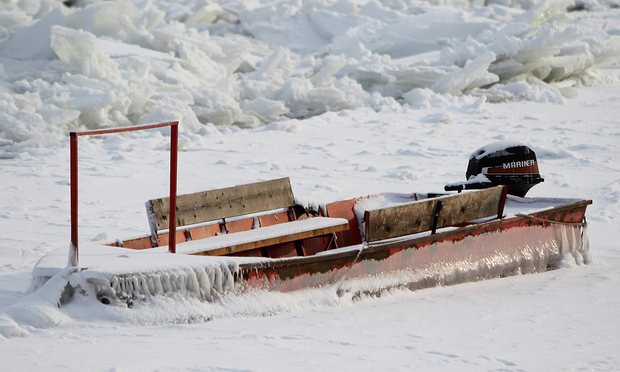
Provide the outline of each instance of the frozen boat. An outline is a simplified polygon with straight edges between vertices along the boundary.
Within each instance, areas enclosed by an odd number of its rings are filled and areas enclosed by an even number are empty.
[[[254,289],[281,291],[332,285],[340,295],[376,295],[395,287],[415,289],[521,274],[541,272],[558,267],[564,258],[587,264],[589,251],[585,213],[591,200],[525,197],[526,191],[541,180],[534,152],[524,145],[514,144],[491,145],[472,153],[465,182],[447,185],[445,189],[456,193],[386,193],[324,203],[312,208],[296,203],[289,179],[284,178],[182,195],[176,195],[176,132],[177,122],[147,126],[72,133],[72,154],[77,154],[77,137],[84,135],[97,135],[162,126],[171,126],[171,191],[169,197],[151,200],[145,203],[151,234],[102,245],[94,244],[78,245],[77,239],[77,156],[72,157],[72,246],[52,252],[41,259],[33,270],[35,289],[60,272],[68,282],[58,303],[65,303],[78,294],[93,295],[104,304],[129,304],[160,295],[186,295],[208,301]]]

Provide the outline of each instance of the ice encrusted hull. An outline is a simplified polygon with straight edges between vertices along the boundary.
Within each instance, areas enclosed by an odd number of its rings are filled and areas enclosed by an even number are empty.
[[[78,270],[68,276],[68,285],[59,302],[68,302],[75,295],[93,296],[103,304],[130,306],[137,301],[146,301],[155,296],[184,296],[206,301],[217,301],[223,297],[257,289],[282,292],[331,285],[340,296],[349,296],[355,299],[362,296],[376,296],[395,288],[407,288],[411,290],[523,274],[537,273],[568,265],[579,265],[589,262],[589,247],[586,227],[581,225],[552,224],[515,227],[504,231],[493,231],[460,239],[439,241],[423,246],[404,241],[393,241],[371,246],[364,245],[337,250],[330,253],[302,258],[277,260],[256,258],[244,259],[242,263],[224,259],[204,260],[199,257],[184,256],[198,262],[185,262],[147,270],[136,268],[134,272]],[[48,277],[39,276],[39,282],[44,283]],[[173,261],[176,255],[165,255]]]
[[[238,272],[240,263],[257,262],[265,259],[259,258],[215,257],[193,256],[180,254],[174,255],[161,249],[143,250],[134,250],[91,244],[80,246],[80,264],[68,277],[68,287],[59,300],[60,304],[68,302],[76,295],[94,296],[101,302],[107,304],[129,304],[158,295],[175,295],[196,297],[205,301],[211,301],[234,288],[234,275]],[[67,249],[60,249],[43,257],[34,268],[31,290],[36,291],[51,278],[65,271]]]
[[[136,301],[145,300],[153,296],[162,295],[174,295],[195,297],[204,301],[212,301],[217,299],[234,288],[234,276],[239,266],[222,264],[218,265],[187,267],[167,270],[162,272],[142,273],[98,277],[90,276],[85,280],[92,288],[98,300],[104,304],[125,303],[130,304]]]
[[[416,268],[408,268],[381,274],[371,280],[367,277],[347,282],[338,289],[352,297],[369,296],[378,296],[387,291],[397,288],[407,288],[411,290],[415,290],[437,286],[443,286],[456,284],[517,275],[538,273],[563,267],[589,263],[589,244],[582,238],[582,234],[579,228],[555,225],[553,233],[562,235],[561,240],[556,239],[548,241],[540,240],[532,244],[527,244],[511,252],[502,252],[496,249],[495,253],[481,259],[477,259],[473,257],[444,262],[427,262]],[[488,238],[493,241],[493,236]]]
[[[521,274],[537,273],[569,265],[581,265],[589,262],[589,246],[586,227],[579,225],[538,225],[517,227],[508,230],[487,232],[479,235],[438,241],[427,245],[410,242],[389,242],[382,245],[364,246],[362,251],[341,252],[352,264],[343,266],[343,260],[335,260],[329,264],[334,268],[320,273],[308,273],[286,278],[279,277],[275,272],[286,273],[286,268],[257,270],[249,273],[245,286],[282,291],[333,284],[340,295],[356,297],[367,295],[378,295],[393,288],[407,288],[414,290],[441,285],[449,285]],[[302,264],[297,263],[298,270],[303,271]]]

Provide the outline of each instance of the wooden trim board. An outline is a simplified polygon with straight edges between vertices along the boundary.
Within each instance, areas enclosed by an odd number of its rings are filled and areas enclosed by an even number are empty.
[[[433,221],[433,216],[438,201],[442,201],[442,207],[437,220],[437,229],[495,215],[499,212],[504,186],[497,187],[428,199],[400,205],[368,211],[366,211],[364,216],[366,231],[366,240],[370,242],[403,236],[431,230]]]
[[[290,207],[295,203],[289,178],[282,178],[273,180],[224,188],[177,196],[176,219],[176,226],[184,226],[209,221],[276,209]],[[163,230],[169,227],[168,217],[169,213],[169,198],[161,198],[147,201],[147,213],[150,213],[150,222],[155,224],[156,230]]]

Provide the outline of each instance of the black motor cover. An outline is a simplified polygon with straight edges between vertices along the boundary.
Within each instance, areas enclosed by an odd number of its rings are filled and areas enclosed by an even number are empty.
[[[511,143],[495,143],[483,147],[475,151],[470,157],[466,175],[467,181],[449,184],[444,187],[445,191],[459,191],[465,189],[481,189],[499,185],[508,185],[508,194],[524,197],[531,187],[545,180],[540,177],[537,159],[533,150],[526,145]]]

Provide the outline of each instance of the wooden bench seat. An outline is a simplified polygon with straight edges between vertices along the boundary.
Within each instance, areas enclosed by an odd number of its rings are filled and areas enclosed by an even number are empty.
[[[434,234],[437,229],[452,226],[461,226],[487,217],[494,216],[501,218],[506,198],[506,189],[503,185],[491,188],[426,199],[405,204],[371,210],[364,212],[365,238],[368,243],[429,231]]]
[[[339,218],[318,217],[272,225],[240,232],[214,236],[209,238],[185,242],[177,246],[177,253],[219,256],[300,240],[313,237],[336,233],[348,229],[348,220]]]
[[[304,249],[303,241],[318,237],[325,238],[326,244],[321,250],[336,247],[334,233],[348,229],[348,221],[339,219],[321,218],[312,218],[297,221],[296,209],[289,178],[273,180],[177,196],[176,219],[177,251],[185,253],[211,255],[244,255],[278,257],[305,255],[309,250]],[[168,198],[149,200],[146,205],[153,247],[168,245],[169,203]]]

